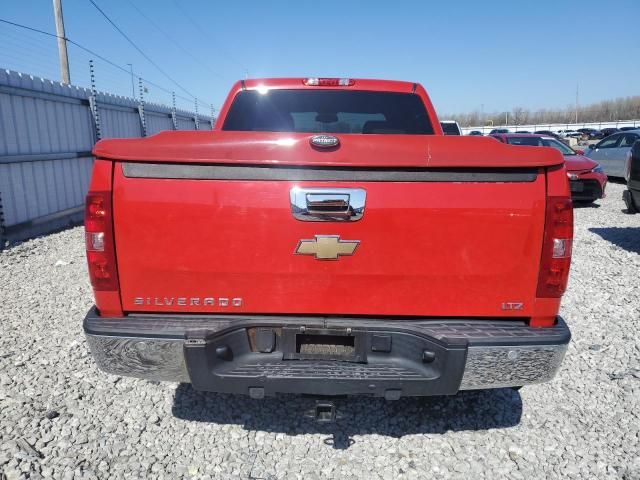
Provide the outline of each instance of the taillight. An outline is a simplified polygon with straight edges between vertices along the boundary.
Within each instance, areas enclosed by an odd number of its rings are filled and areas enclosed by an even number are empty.
[[[573,234],[573,206],[570,198],[566,197],[551,197],[547,198],[544,239],[539,277],[537,288],[537,298],[559,298],[566,290],[570,268]]]
[[[86,196],[85,215],[85,240],[89,274],[92,286],[97,291],[118,291],[118,285],[113,234],[111,196],[111,192],[91,192]]]
[[[352,86],[355,84],[355,80],[347,78],[315,78],[305,78],[303,81],[304,85],[311,86]]]

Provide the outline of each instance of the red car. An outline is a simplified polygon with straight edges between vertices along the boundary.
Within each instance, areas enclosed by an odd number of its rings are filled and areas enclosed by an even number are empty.
[[[574,201],[591,203],[598,199],[605,197],[605,189],[607,181],[607,176],[601,166],[593,160],[583,155],[584,151],[574,150],[562,142],[546,135],[538,134],[492,134],[491,136],[504,143],[512,145],[553,147],[560,151],[565,159],[565,164],[570,183],[571,194]]]

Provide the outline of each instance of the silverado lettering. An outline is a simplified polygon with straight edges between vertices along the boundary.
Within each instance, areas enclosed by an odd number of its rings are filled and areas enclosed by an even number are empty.
[[[170,306],[174,305],[181,306],[201,306],[213,306],[218,305],[222,307],[229,306],[239,307],[242,306],[242,298],[231,298],[231,299],[223,297],[218,298],[214,297],[135,297],[133,303],[136,305],[150,305],[161,306],[165,305]]]
[[[95,163],[86,205],[86,249],[95,302],[83,325],[98,367],[113,374],[191,383],[195,389],[249,395],[256,398],[283,393],[380,396],[392,400],[400,397],[454,394],[461,390],[519,386],[551,380],[560,366],[571,335],[558,311],[568,281],[573,233],[573,212],[563,156],[553,148],[513,146],[485,137],[445,136],[424,87],[410,82],[351,79],[287,78],[236,82],[222,108],[213,131],[165,131],[147,138],[102,140],[94,146]],[[213,296],[211,292],[233,292],[233,296]]]

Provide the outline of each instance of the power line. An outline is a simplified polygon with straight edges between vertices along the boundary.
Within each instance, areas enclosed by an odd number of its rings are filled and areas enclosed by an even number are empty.
[[[188,21],[198,30],[205,40],[205,41],[210,42],[211,38],[211,34],[204,31],[187,12],[179,3],[177,0],[172,1],[181,12]],[[219,49],[220,53],[221,53],[231,61],[241,68],[244,72],[248,74],[248,69],[242,64],[226,52],[223,50]]]
[[[9,21],[4,19],[0,19],[0,23],[1,22],[8,24],[25,29],[32,31],[50,36],[58,39],[58,35],[54,34],[41,30],[35,28],[20,24]],[[69,41],[68,37],[67,40]]]
[[[191,97],[195,99],[195,96],[187,90],[179,83],[175,80],[158,65],[125,34],[97,4],[92,0],[88,0],[105,18],[137,51],[159,71],[173,83],[177,86],[184,92]]]
[[[181,45],[168,33],[163,29],[154,21],[150,18],[139,8],[135,4],[132,0],[127,0],[128,3],[145,19],[157,30],[161,33],[172,43],[183,52],[189,56],[200,66],[204,66],[208,70],[215,76],[221,79],[227,80],[211,68],[204,62],[198,58],[189,50],[185,48]]]
[[[66,36],[66,41],[99,59],[130,76],[131,72],[123,67],[73,40],[67,37]],[[21,24],[10,21],[0,18],[0,22],[48,36],[55,38],[59,38],[58,35]],[[142,77],[134,72],[135,76],[142,79],[146,83],[167,93],[172,94],[174,92],[163,87],[147,79]],[[193,95],[191,99],[178,95],[176,97],[186,101],[191,102],[194,97]]]

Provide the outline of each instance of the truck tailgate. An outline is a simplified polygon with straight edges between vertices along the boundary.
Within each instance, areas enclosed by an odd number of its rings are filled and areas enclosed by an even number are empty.
[[[326,315],[451,316],[527,317],[533,312],[545,219],[545,174],[543,168],[416,170],[355,170],[326,167],[315,178],[305,169],[280,170],[276,167],[235,166],[234,175],[213,165],[115,162],[113,197],[116,252],[123,310],[130,312],[205,312]],[[357,221],[302,222],[292,215],[290,192],[292,188],[357,188],[366,191],[364,216]],[[339,236],[340,241],[359,242],[356,249],[329,262],[294,253],[301,240],[315,241],[316,236]]]

